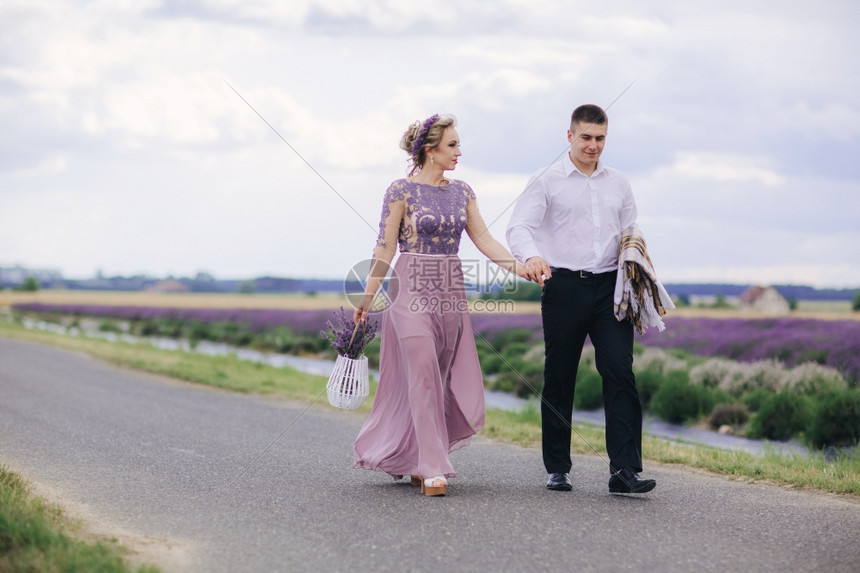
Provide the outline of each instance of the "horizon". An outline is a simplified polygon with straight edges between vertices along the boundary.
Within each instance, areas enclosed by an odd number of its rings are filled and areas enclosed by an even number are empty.
[[[327,276],[305,276],[262,274],[253,276],[221,276],[205,271],[197,271],[187,274],[173,274],[159,275],[151,273],[121,274],[108,274],[101,271],[101,280],[140,278],[158,281],[171,280],[187,280],[192,281],[200,274],[211,276],[216,282],[239,282],[263,279],[272,279],[302,281],[344,281],[345,277]],[[825,285],[821,286],[808,283],[784,282],[763,283],[755,282],[684,281],[661,281],[664,285],[683,286],[722,286],[727,287],[760,286],[806,288],[822,291],[832,290],[839,291],[860,291],[860,285],[836,286]],[[58,272],[64,281],[86,281],[99,280],[99,269],[93,275],[82,277],[75,277],[67,276],[57,269],[30,267],[23,265],[8,265],[0,263],[0,271],[17,269],[34,272]],[[486,285],[498,282],[479,282],[468,284]],[[523,279],[517,278],[518,281],[525,282]]]

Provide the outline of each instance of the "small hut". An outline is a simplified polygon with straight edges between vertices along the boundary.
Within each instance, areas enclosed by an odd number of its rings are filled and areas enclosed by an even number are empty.
[[[790,306],[787,300],[773,287],[757,286],[752,286],[742,293],[740,297],[741,308],[769,314],[783,315],[790,313]]]
[[[150,292],[171,293],[180,293],[189,292],[190,288],[181,282],[174,280],[162,280],[149,286],[146,290]]]

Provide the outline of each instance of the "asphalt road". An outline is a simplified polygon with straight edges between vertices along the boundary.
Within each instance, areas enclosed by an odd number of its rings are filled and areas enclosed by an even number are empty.
[[[184,560],[167,562],[165,567],[193,571],[558,571],[858,571],[860,560],[860,503],[837,497],[756,484],[746,484],[683,469],[651,465],[643,475],[659,480],[656,491],[639,497],[608,495],[606,462],[595,456],[575,457],[572,493],[546,491],[539,451],[479,440],[451,456],[458,473],[445,498],[426,498],[406,482],[396,482],[382,473],[351,469],[351,444],[363,419],[356,413],[312,407],[253,464],[254,460],[306,408],[303,404],[229,393],[111,367],[84,356],[47,347],[0,339],[0,461],[31,479],[61,492],[64,500],[86,509],[90,516],[145,537],[174,541],[185,550]]]

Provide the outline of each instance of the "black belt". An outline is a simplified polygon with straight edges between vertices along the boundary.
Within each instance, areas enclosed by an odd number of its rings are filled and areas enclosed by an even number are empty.
[[[566,268],[550,267],[551,271],[553,275],[566,276],[583,279],[604,277],[616,273],[616,270],[600,273],[595,273],[583,270],[571,270]]]

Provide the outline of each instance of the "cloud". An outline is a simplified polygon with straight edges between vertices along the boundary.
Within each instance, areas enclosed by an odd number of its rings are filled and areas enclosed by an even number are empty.
[[[33,178],[48,175],[55,175],[63,172],[67,169],[69,162],[68,158],[65,154],[57,153],[42,159],[38,164],[14,167],[8,171],[8,176],[15,179],[22,178]]]
[[[790,284],[807,285],[819,288],[852,288],[860,284],[860,276],[855,265],[799,265],[795,264],[734,266],[730,265],[699,265],[693,264],[682,268],[667,268],[657,269],[661,282],[670,283],[754,284],[761,285]],[[681,288],[675,290],[670,294],[684,294]]]
[[[610,105],[611,130],[604,159],[631,175],[644,229],[661,264],[677,276],[713,277],[708,266],[754,273],[759,269],[817,269],[813,276],[834,280],[859,260],[838,245],[857,243],[860,136],[859,80],[853,55],[860,47],[853,29],[860,7],[831,1],[812,11],[799,2],[786,2],[778,9],[729,0],[718,10],[677,1],[609,3],[582,11],[568,3],[549,0],[467,1],[443,6],[402,0],[294,1],[191,0],[176,2],[105,0],[82,5],[43,0],[0,3],[0,132],[11,135],[0,140],[0,244],[5,258],[88,273],[94,269],[189,272],[205,267],[216,274],[333,276],[370,251],[384,187],[406,173],[406,155],[396,147],[407,124],[437,111],[456,114],[465,156],[454,176],[472,183],[492,232],[502,238],[510,206],[531,174],[563,154],[569,112],[580,102]],[[285,138],[292,150],[224,83],[225,78]]]
[[[687,178],[695,180],[711,180],[721,182],[746,182],[759,183],[769,187],[778,185],[786,181],[782,176],[770,169],[764,168],[756,163],[762,163],[760,159],[741,155],[687,152],[677,152],[674,161],[670,166],[656,170],[654,176],[664,178]]]

